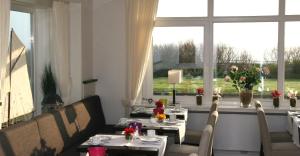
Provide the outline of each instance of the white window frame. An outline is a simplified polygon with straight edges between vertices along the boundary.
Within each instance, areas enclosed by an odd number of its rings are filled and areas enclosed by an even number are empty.
[[[278,22],[278,58],[277,62],[278,66],[277,85],[277,89],[281,92],[284,93],[285,70],[284,55],[285,44],[284,46],[285,30],[285,22],[294,21],[300,21],[300,15],[285,15],[285,0],[279,0],[279,15],[265,16],[217,16],[213,17],[214,7],[214,0],[208,0],[208,12],[207,17],[157,17],[155,23],[155,27],[181,27],[200,26],[204,27],[204,52],[203,57],[208,59],[204,59],[204,67],[203,77],[205,93],[204,96],[204,105],[210,105],[212,100],[211,100],[213,89],[213,67],[214,65],[212,61],[215,55],[213,53],[214,49],[213,44],[213,29],[214,23],[232,23],[255,22]],[[143,85],[149,87],[143,87],[143,97],[154,97],[156,100],[162,96],[153,95],[153,78],[152,59],[149,63],[146,78]],[[195,96],[176,96],[178,100],[183,100],[184,105],[195,105]],[[287,102],[282,95],[279,102],[282,103]],[[271,101],[271,98],[266,101]],[[167,98],[171,97],[165,96]],[[264,101],[266,100],[260,99]]]

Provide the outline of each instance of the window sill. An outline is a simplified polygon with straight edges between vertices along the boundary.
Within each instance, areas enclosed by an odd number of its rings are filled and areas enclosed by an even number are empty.
[[[238,113],[245,114],[256,114],[256,112],[254,104],[252,104],[249,108],[245,108],[241,107],[239,102],[239,98],[222,98],[220,99],[219,108],[219,112],[222,113],[229,113],[240,114]],[[286,116],[287,111],[300,111],[300,103],[298,102],[296,106],[296,108],[290,108],[289,104],[289,100],[285,99],[283,103],[280,103],[280,104],[279,108],[274,108],[272,99],[266,98],[254,98],[254,100],[258,100],[261,102],[266,114],[285,114]],[[195,96],[176,96],[176,98],[177,102],[181,103],[181,106],[188,109],[190,113],[204,112],[208,112],[210,108],[210,104],[206,103],[204,103],[200,106],[196,105],[196,101]],[[165,98],[169,99],[170,102],[171,100],[171,96],[156,96],[153,98],[157,99],[161,98]]]

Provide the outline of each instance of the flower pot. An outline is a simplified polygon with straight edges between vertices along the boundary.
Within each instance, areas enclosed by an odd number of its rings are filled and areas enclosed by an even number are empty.
[[[198,94],[197,96],[196,94],[196,101],[197,105],[202,105],[202,95]]]
[[[291,98],[290,101],[290,106],[292,107],[296,107],[296,98]]]
[[[253,93],[252,90],[242,90],[244,91],[240,91],[240,102],[241,104],[244,108],[248,108],[249,107],[253,97]]]
[[[273,104],[274,108],[278,108],[279,106],[279,98],[277,97],[278,98],[273,98]]]

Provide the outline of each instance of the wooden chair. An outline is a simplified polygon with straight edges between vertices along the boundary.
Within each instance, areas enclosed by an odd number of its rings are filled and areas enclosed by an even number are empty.
[[[271,136],[269,132],[268,127],[263,108],[259,107],[257,109],[257,114],[260,130],[261,141],[263,146],[263,153],[261,153],[265,156],[299,156],[300,154],[300,148],[299,148],[291,142],[287,142],[273,143],[271,140]]]

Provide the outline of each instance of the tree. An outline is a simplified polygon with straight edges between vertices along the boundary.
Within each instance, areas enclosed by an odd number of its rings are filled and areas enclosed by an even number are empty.
[[[224,44],[219,44],[221,45],[217,45],[217,63],[222,64],[228,64],[233,63],[236,59],[236,55],[232,47],[228,46]]]
[[[189,41],[185,41],[187,42],[181,43],[179,45],[179,63],[195,63],[196,47],[193,41],[191,40]]]

